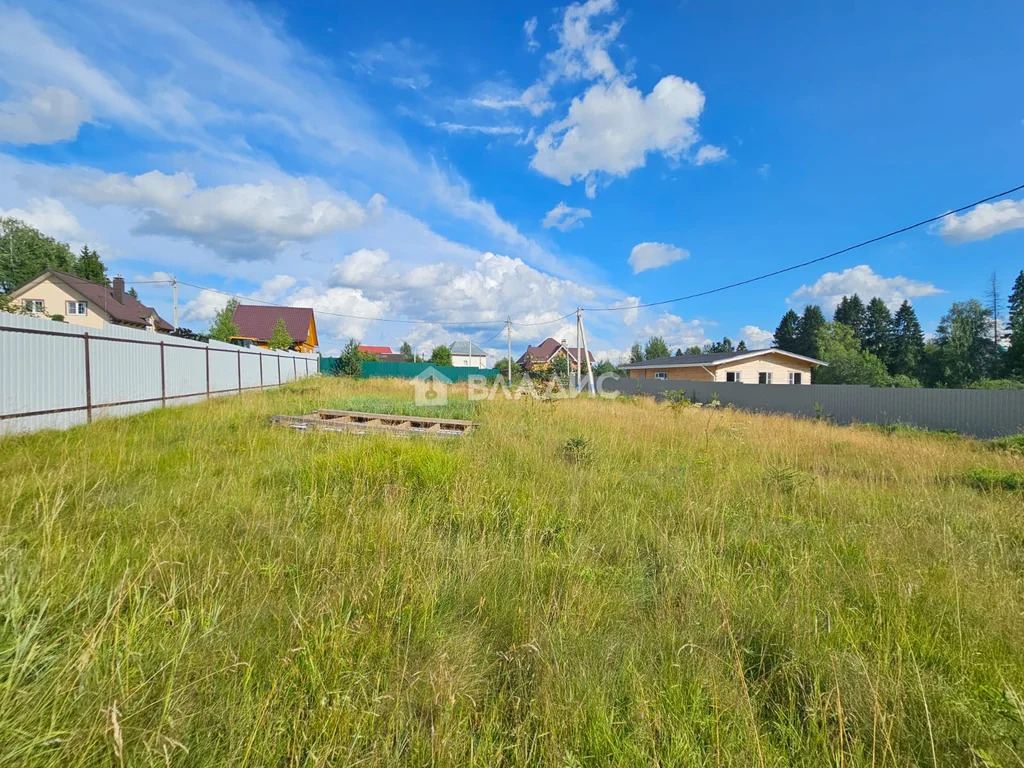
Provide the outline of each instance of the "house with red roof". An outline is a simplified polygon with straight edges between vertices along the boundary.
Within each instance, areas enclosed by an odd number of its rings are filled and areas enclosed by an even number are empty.
[[[369,354],[375,355],[380,362],[405,362],[406,358],[403,354],[394,352],[391,347],[387,346],[370,345],[358,344],[359,351]]]
[[[287,330],[293,341],[293,349],[300,352],[309,353],[314,351],[318,345],[318,339],[313,308],[309,308],[261,305],[249,305],[239,304],[235,309],[232,320],[239,332],[237,336],[232,337],[232,342],[250,343],[263,348],[269,348],[269,342],[278,320],[284,320]]]

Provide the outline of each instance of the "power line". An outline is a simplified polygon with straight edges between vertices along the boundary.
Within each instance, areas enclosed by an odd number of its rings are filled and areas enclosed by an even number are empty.
[[[977,206],[1009,195],[1024,189],[1024,183],[1013,188],[946,212],[855,244],[813,259],[750,278],[714,288],[680,297],[634,305],[609,307],[583,308],[587,311],[598,312],[631,310],[669,304],[705,296],[763,280],[829,259],[930,224]]]

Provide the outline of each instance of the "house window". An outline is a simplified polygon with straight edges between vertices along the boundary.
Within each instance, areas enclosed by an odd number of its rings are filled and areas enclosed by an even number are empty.
[[[758,384],[772,384],[772,372],[759,372],[758,377]]]
[[[43,300],[27,299],[24,302],[24,307],[26,311],[34,313],[41,313],[45,312],[45,303]]]
[[[67,301],[67,315],[87,315],[87,302],[83,301]]]
[[[660,371],[654,373],[654,378],[660,380],[667,380],[668,376],[667,372]]]
[[[798,385],[802,384],[802,372],[791,372],[788,374],[789,384],[794,384]]]
[[[726,372],[726,382],[741,383],[741,372],[737,371],[735,372]]]

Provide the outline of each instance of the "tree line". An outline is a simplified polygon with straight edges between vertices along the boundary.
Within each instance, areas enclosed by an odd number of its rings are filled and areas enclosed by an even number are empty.
[[[1004,325],[997,281],[993,275],[986,303],[977,299],[955,302],[943,316],[932,339],[926,340],[913,306],[905,300],[894,314],[880,297],[873,297],[865,304],[859,295],[843,296],[829,322],[818,304],[807,305],[800,316],[791,309],[784,314],[774,333],[774,347],[828,362],[829,366],[815,369],[814,383],[860,384],[907,387],[979,387],[1006,388],[1024,386],[1024,271],[1020,272],[1007,299]]]
[[[677,348],[673,354],[662,336],[651,336],[643,346],[640,342],[635,342],[631,349],[628,362],[635,363],[667,357],[732,352],[743,352],[748,351],[745,343],[742,339],[736,346],[729,337],[725,337],[719,342],[708,342],[702,346],[694,345],[685,349]]]

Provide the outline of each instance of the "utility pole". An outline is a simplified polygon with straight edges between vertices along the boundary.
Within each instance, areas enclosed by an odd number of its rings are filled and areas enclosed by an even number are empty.
[[[576,354],[577,369],[576,388],[578,393],[582,388],[582,375],[583,371],[581,353],[581,309],[577,306],[576,311],[577,326],[576,331],[576,346],[577,356]]]
[[[177,285],[176,277],[172,276],[173,306],[173,326],[176,331],[178,328],[178,283]]]
[[[589,389],[591,396],[596,396],[595,384],[593,374],[593,367],[590,361],[590,355],[586,340],[585,327],[583,323],[582,314],[580,309],[579,321],[579,325],[582,337],[583,345],[583,353],[586,357],[588,371]]]
[[[507,340],[508,348],[506,362],[507,360],[507,382],[510,389],[512,382],[511,369],[511,324],[512,326],[510,315],[506,318],[507,336]]]

